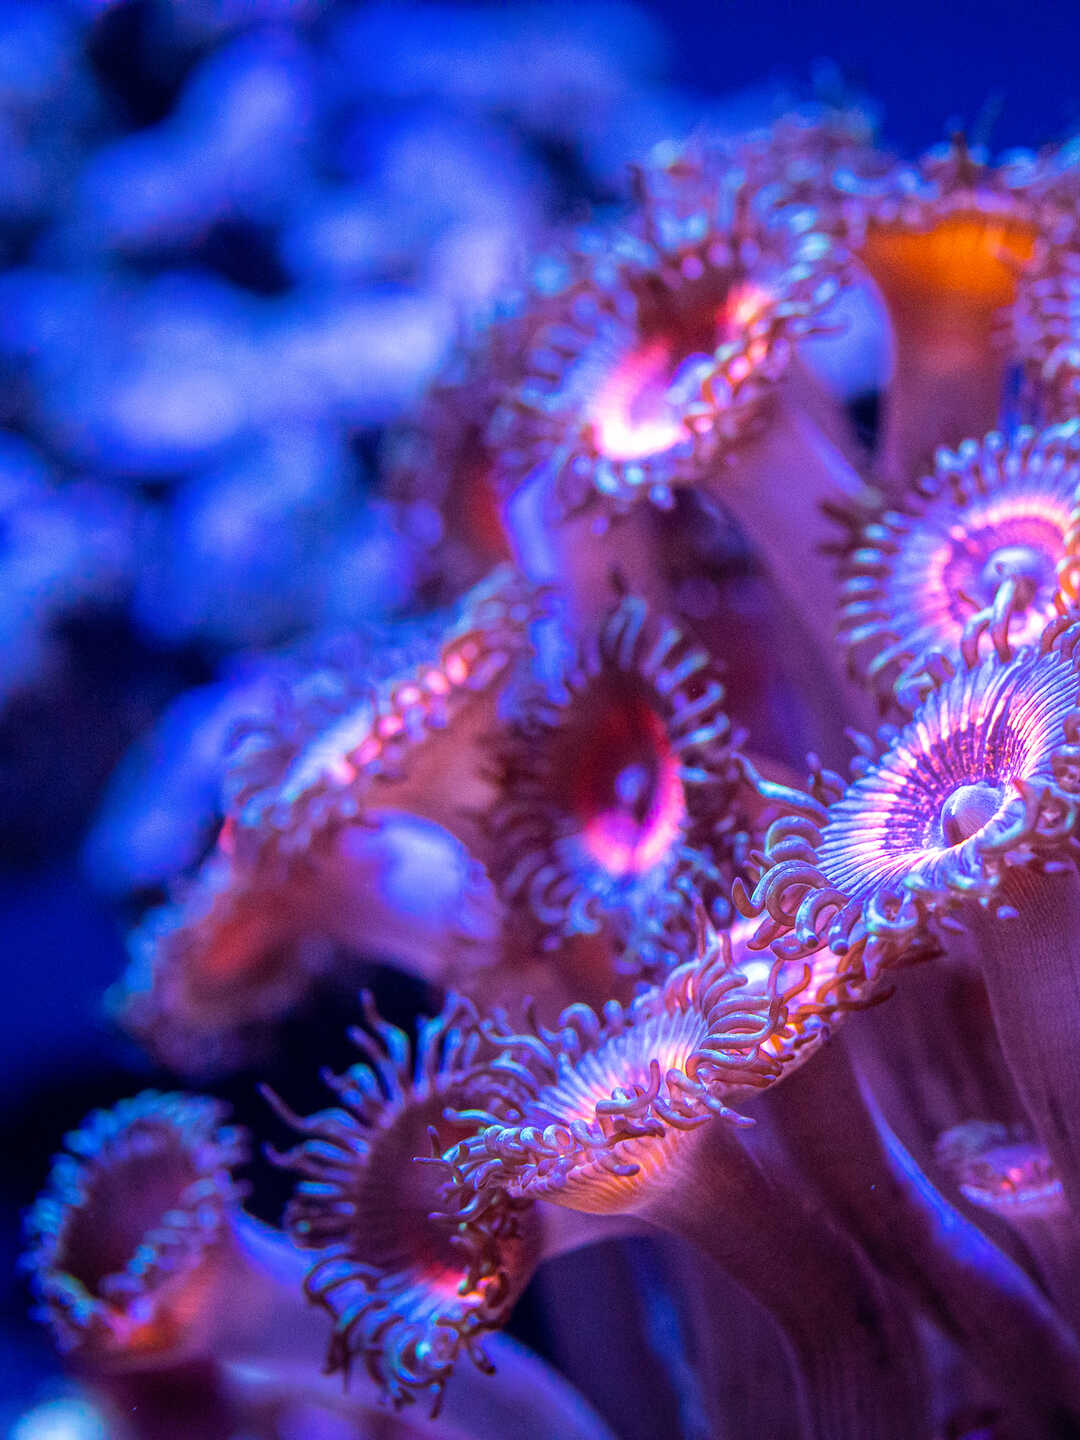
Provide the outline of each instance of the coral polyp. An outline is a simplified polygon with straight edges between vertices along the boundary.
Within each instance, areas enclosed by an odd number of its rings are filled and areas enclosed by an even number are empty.
[[[896,504],[884,505],[866,521],[847,560],[840,627],[851,659],[885,699],[915,700],[928,682],[919,673],[933,651],[974,663],[985,636],[1000,657],[1007,658],[1012,647],[1035,643],[1047,622],[1076,601],[1080,559],[1077,508],[1080,497],[1080,438],[1071,423],[1039,432],[1023,427],[1007,439],[993,432],[980,442],[966,441],[957,451],[939,450],[932,472],[916,481]]]
[[[164,1356],[184,1358],[223,1300],[231,1222],[241,1194],[230,1172],[247,1158],[247,1144],[241,1131],[226,1124],[226,1108],[211,1099],[147,1091],[108,1110],[98,1111],[65,1138],[66,1152],[55,1161],[46,1191],[28,1216],[32,1248],[28,1258],[35,1295],[60,1347],[95,1368],[154,1366]]]
[[[1074,755],[1080,706],[1080,679],[1073,654],[1078,632],[1064,620],[1049,623],[1037,646],[953,668],[944,659],[936,669],[929,694],[904,728],[882,730],[880,748],[866,741],[849,785],[831,772],[817,771],[807,794],[769,828],[765,843],[766,869],[751,899],[740,889],[742,907],[768,913],[762,930],[790,956],[810,954],[824,944],[856,956],[867,973],[900,960],[911,947],[931,938],[930,920],[975,899],[998,909],[994,896],[1007,866],[1067,849],[1076,819],[1077,776]]]
[[[939,1163],[954,1179],[961,1192],[970,1203],[984,1209],[1021,1220],[1034,1216],[1061,1215],[1066,1211],[1061,1182],[1044,1147],[1033,1140],[1025,1126],[973,1121],[955,1127],[941,1136],[936,1147],[936,1157]]]
[[[736,1139],[740,1117],[731,1100],[778,1081],[784,1066],[766,1047],[791,996],[778,990],[778,973],[753,990],[734,966],[727,935],[714,936],[701,924],[697,957],[623,1008],[611,1000],[600,1014],[580,1004],[567,1009],[551,1031],[535,1023],[517,1033],[498,1016],[485,1028],[501,1052],[490,1068],[505,1077],[504,1112],[494,1123],[481,1119],[474,1136],[451,1146],[443,1156],[454,1180],[450,1194],[471,1196],[466,1206],[483,1208],[490,1187],[592,1213],[632,1215],[691,1240],[720,1264],[771,1313],[801,1359],[796,1399],[807,1435],[822,1436],[861,1427],[877,1434],[883,1394],[870,1375],[880,1364],[897,1393],[887,1406],[905,1411],[911,1402],[903,1326],[888,1317],[878,1286],[855,1250],[796,1200],[781,1172],[763,1167]],[[874,1318],[878,1359],[848,1337],[841,1350],[819,1335],[811,1347],[818,1358],[804,1364],[807,1327],[813,1328],[811,1295],[828,1297],[841,1314],[853,1307]],[[791,1225],[800,1231],[789,1258],[776,1253]],[[805,1260],[814,1274],[792,1275],[792,1256],[800,1273]],[[839,1365],[846,1379],[827,1382]]]
[[[327,1080],[338,1099],[335,1108],[301,1119],[272,1096],[276,1108],[304,1138],[291,1150],[272,1158],[301,1176],[284,1222],[298,1245],[318,1253],[304,1283],[309,1299],[329,1312],[334,1328],[327,1361],[331,1370],[348,1370],[356,1357],[396,1407],[427,1395],[435,1412],[458,1357],[466,1356],[483,1369],[490,1368],[481,1343],[485,1335],[502,1327],[539,1257],[539,1231],[530,1207],[498,1190],[487,1193],[483,1205],[438,1216],[443,1167],[415,1164],[414,1156],[431,1154],[429,1131],[469,1133],[471,1124],[445,1125],[447,1108],[482,1113],[496,1091],[477,1055],[482,1040],[469,1007],[452,997],[437,1018],[422,1022],[414,1045],[402,1030],[385,1022],[365,1001],[365,1028],[350,1033],[366,1060]]]
[[[522,700],[499,754],[499,797],[490,817],[494,835],[493,874],[501,894],[539,927],[542,943],[554,948],[562,937],[606,927],[622,937],[664,911],[679,895],[679,880],[688,874],[703,884],[732,862],[734,843],[720,832],[740,775],[718,671],[687,634],[638,598],[627,596],[597,621],[593,630],[571,646],[557,674],[539,679]]]
[[[1065,202],[1057,206],[1034,190],[1032,177],[1005,167],[995,167],[960,139],[930,151],[914,166],[900,166],[882,180],[853,185],[856,202],[847,211],[854,241],[868,268],[888,292],[902,285],[948,297],[949,303],[1001,308],[1015,295],[1017,267],[1031,257],[1036,237],[1065,218]]]
[[[672,971],[663,983],[642,993],[627,1008],[610,1001],[600,1015],[580,1003],[567,1009],[550,1030],[535,1022],[529,1032],[517,1033],[502,1016],[484,1028],[501,1053],[491,1066],[492,1077],[506,1076],[505,1116],[446,1149],[444,1157],[460,1188],[474,1188],[482,1197],[493,1184],[518,1197],[543,1198],[595,1213],[632,1211],[646,1201],[696,1131],[714,1117],[737,1124],[740,1117],[729,1102],[736,1093],[766,1084],[779,1073],[779,1062],[766,1051],[785,1002],[772,983],[752,991],[732,965],[727,936],[700,932],[700,955]]]
[[[726,934],[731,950],[733,968],[745,981],[744,998],[759,1000],[772,991],[784,999],[776,1027],[763,1044],[764,1053],[778,1061],[785,1077],[812,1057],[829,1039],[847,1014],[874,1003],[865,992],[860,972],[848,968],[845,958],[824,946],[812,955],[789,961],[779,960],[776,956],[755,946],[756,922],[737,917]]]
[[[425,623],[385,652],[375,648],[358,668],[319,666],[309,680],[285,686],[275,701],[241,728],[223,783],[227,814],[215,847],[194,875],[175,885],[172,901],[147,915],[131,938],[132,964],[113,1000],[122,1020],[172,1065],[190,1072],[217,1070],[264,1048],[271,1023],[306,996],[315,978],[333,966],[336,947],[377,953],[400,942],[399,932],[384,940],[378,889],[381,855],[377,837],[390,812],[422,814],[451,832],[458,824],[472,839],[471,811],[488,794],[478,749],[515,658],[528,644],[528,625],[537,612],[534,592],[506,568],[475,587],[457,607]],[[464,876],[458,919],[446,935],[440,979],[483,922],[483,886]]]
[[[349,668],[324,671],[293,690],[271,722],[254,724],[238,743],[226,780],[231,820],[220,848],[243,855],[248,848],[302,853],[319,833],[355,822],[365,809],[408,808],[409,785],[418,766],[433,763],[422,751],[437,748],[440,739],[467,754],[466,736],[476,726],[475,711],[489,707],[515,656],[527,649],[529,625],[540,611],[529,588],[509,567],[495,570],[444,615],[424,625],[403,652],[392,649],[355,673]]]
[[[1008,348],[994,342],[1002,311],[1016,302],[1020,278],[1041,245],[1061,244],[1071,230],[1075,180],[1062,173],[1053,187],[1041,183],[1038,164],[993,165],[961,137],[926,154],[914,165],[843,168],[827,178],[820,191],[821,223],[850,247],[884,297],[892,328],[895,353],[877,450],[877,471],[892,491],[929,463],[936,447],[989,431],[995,425],[1004,396]]]
[[[306,903],[277,883],[253,876],[242,883],[230,863],[213,856],[190,884],[179,889],[172,904],[153,912],[129,938],[130,967],[108,996],[114,1014],[149,1050],[174,1069],[188,1073],[213,1073],[266,1051],[271,1024],[299,1003],[317,977],[332,967],[335,943],[348,942],[348,913],[343,907],[345,896],[326,871],[304,866]]]
[[[804,225],[770,220],[757,212],[751,187],[736,168],[704,167],[680,179],[675,204],[668,193],[670,170],[662,167],[654,184],[647,166],[638,177],[639,207],[632,230],[593,246],[590,281],[531,340],[524,376],[492,423],[492,438],[500,449],[503,487],[512,490],[531,474],[552,470],[555,514],[602,502],[607,509],[626,510],[639,499],[670,506],[673,487],[693,481],[712,456],[752,432],[761,407],[788,367],[795,339],[820,325],[844,278],[844,257],[827,236]]]

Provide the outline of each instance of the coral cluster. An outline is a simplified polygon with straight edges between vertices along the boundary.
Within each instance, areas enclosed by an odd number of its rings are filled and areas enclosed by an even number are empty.
[[[759,131],[663,144],[637,161],[615,212],[553,235],[516,290],[472,322],[427,394],[388,431],[367,505],[342,480],[337,385],[371,385],[375,419],[401,376],[352,376],[335,317],[304,294],[231,306],[179,276],[141,289],[124,337],[105,327],[89,368],[49,350],[68,387],[54,436],[73,466],[106,456],[172,539],[156,570],[136,562],[115,491],[52,484],[20,450],[9,456],[14,591],[31,597],[10,648],[41,685],[49,617],[133,571],[134,614],[166,643],[293,646],[248,657],[172,721],[182,764],[136,756],[104,813],[90,863],[138,917],[110,1012],[167,1070],[208,1085],[272,1067],[287,1023],[328,993],[361,1059],[325,1079],[334,1100],[305,1117],[291,1076],[264,1089],[271,1164],[295,1185],[278,1229],[244,1211],[246,1144],[217,1101],[147,1091],[75,1131],[30,1219],[32,1284],[43,1316],[126,1435],[153,1435],[163,1393],[203,1397],[205,1434],[277,1433],[284,1406],[303,1403],[364,1435],[380,1398],[407,1428],[417,1401],[454,1435],[608,1434],[551,1369],[500,1333],[517,1325],[550,1351],[588,1349],[590,1316],[546,1284],[560,1255],[611,1240],[684,1265],[663,1346],[646,1346],[628,1308],[608,1321],[625,1355],[611,1425],[636,1436],[632,1411],[658,1368],[724,1432],[844,1440],[1080,1436],[1080,1303],[1072,1212],[1080,1203],[1080,850],[1080,308],[1080,167],[1069,145],[996,163],[958,138],[911,164],[885,155],[856,111],[805,109]],[[244,37],[193,78],[155,146],[144,133],[103,148],[80,176],[55,242],[148,256],[192,241],[235,172],[229,214],[284,229],[283,261],[328,286],[372,266],[435,260],[377,226],[370,194],[325,193],[298,227],[286,197],[313,175],[315,88],[341,82],[278,30]],[[871,300],[890,353],[874,434],[857,425],[843,377],[856,297]],[[326,576],[380,534],[400,569],[383,608],[327,601]],[[412,975],[435,1018],[410,1013],[398,990],[352,1000],[377,963]],[[385,14],[372,6],[337,35],[336,64],[360,66]],[[737,1397],[727,1370],[694,1361],[758,1347],[768,1371]],[[132,432],[133,394],[169,393],[154,435]],[[216,428],[188,424],[185,388],[214,387]],[[503,59],[476,106],[521,107]],[[42,275],[11,293],[46,323]],[[411,157],[418,182],[439,169],[423,145]],[[248,382],[265,353],[278,357],[265,389]],[[528,1287],[543,1324],[514,1311]],[[370,85],[415,85],[393,67]],[[520,114],[550,136],[558,117]],[[123,202],[112,175],[138,177]]]

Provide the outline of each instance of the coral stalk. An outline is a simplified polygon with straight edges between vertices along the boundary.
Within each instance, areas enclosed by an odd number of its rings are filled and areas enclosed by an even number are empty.
[[[1080,933],[1080,880],[1071,865],[1062,872],[1038,873],[1030,869],[1009,869],[1000,881],[1000,903],[1015,910],[1018,920],[998,919],[973,906],[967,921],[975,936],[999,1038],[1026,1110],[1051,1155],[1074,1215],[1080,1214],[1080,1068],[1076,1060],[1077,1035],[1080,1031],[1080,966],[1076,938]]]
[[[699,938],[701,960],[678,967],[662,985],[639,996],[629,1008],[606,1005],[603,1020],[579,1004],[566,1011],[554,1028],[516,1034],[497,1021],[488,1031],[501,1050],[490,1070],[504,1085],[503,1119],[476,1116],[477,1131],[444,1154],[456,1193],[464,1190],[481,1208],[489,1191],[548,1200],[594,1213],[629,1214],[691,1239],[721,1264],[776,1318],[800,1362],[801,1403],[808,1434],[820,1440],[921,1434],[918,1364],[906,1318],[872,1273],[856,1247],[806,1204],[779,1172],[765,1167],[724,1135],[720,1120],[736,1120],[729,1101],[747,1088],[770,1083],[784,1068],[769,1048],[790,997],[778,995],[775,980],[757,992],[733,969],[727,939]]]
[[[1004,394],[1005,358],[996,339],[997,313],[1007,302],[1009,291],[1005,286],[985,308],[970,309],[950,303],[950,286],[924,294],[908,295],[908,278],[901,263],[895,275],[889,263],[870,258],[871,272],[883,291],[897,335],[894,367],[886,392],[876,464],[892,490],[904,485],[931,457],[936,444],[956,444],[967,435],[984,433],[998,424]],[[959,250],[967,237],[959,237]]]
[[[955,1126],[940,1136],[935,1151],[937,1161],[970,1205],[1005,1222],[1034,1259],[1034,1268],[1064,1314],[1075,1319],[1077,1301],[1078,1239],[1058,1176],[1045,1146],[1031,1138],[1029,1126],[974,1121]]]
[[[1019,1120],[1023,1111],[995,1033],[985,983],[975,963],[951,951],[941,963],[921,964],[896,977],[896,989],[886,1004],[875,1007],[864,1022],[845,1031],[845,1043],[888,1123],[924,1168],[929,1165],[940,1134],[974,1115],[992,1114]]]
[[[836,636],[836,614],[840,592],[840,575],[835,550],[840,533],[825,506],[845,507],[864,504],[868,487],[841,454],[791,399],[791,389],[779,386],[759,431],[716,461],[703,475],[700,489],[735,514],[788,607],[789,623],[798,627],[813,650],[823,682],[826,738],[838,750],[843,727],[868,725],[873,711],[862,689],[848,680]]]
[[[906,1440],[928,1432],[920,1388],[915,1336],[903,1308],[872,1271],[864,1256],[772,1168],[765,1169],[734,1136],[713,1125],[701,1138],[681,1175],[676,1168],[670,1185],[639,1213],[647,1220],[690,1240],[716,1262],[769,1312],[784,1334],[795,1358],[805,1433],[817,1440],[901,1436]]]
[[[1025,1408],[1056,1435],[1080,1435],[1080,1343],[1024,1272],[942,1197],[889,1129],[861,1088],[841,1044],[835,1043],[816,1056],[794,1080],[772,1093],[768,1101],[787,1145],[834,1214],[867,1251],[883,1274],[893,1281],[962,1347],[989,1379],[1024,1397]]]
[[[637,506],[628,513],[611,515],[595,505],[567,513],[560,506],[557,472],[543,466],[506,501],[507,524],[516,564],[534,585],[550,587],[562,597],[568,623],[577,630],[584,629],[628,589],[656,607],[666,608],[672,600],[662,573],[657,517],[648,506]]]
[[[493,1366],[491,1375],[462,1365],[447,1388],[438,1420],[433,1421],[420,1414],[410,1413],[407,1421],[388,1416],[378,1385],[358,1374],[345,1389],[338,1374],[327,1374],[320,1365],[302,1357],[268,1368],[256,1357],[231,1360],[222,1368],[227,1389],[244,1405],[263,1404],[279,1396],[294,1403],[303,1401],[341,1416],[343,1420],[364,1427],[362,1433],[381,1434],[380,1424],[392,1435],[429,1436],[434,1440],[520,1440],[616,1440],[615,1436],[580,1392],[574,1389],[556,1370],[509,1335],[491,1335],[485,1343]]]

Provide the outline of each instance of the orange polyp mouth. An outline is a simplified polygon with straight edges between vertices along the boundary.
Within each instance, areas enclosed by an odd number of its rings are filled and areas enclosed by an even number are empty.
[[[584,746],[570,762],[574,766],[571,799],[571,812],[581,820],[583,844],[588,853],[608,874],[618,877],[643,874],[663,859],[677,839],[686,811],[678,760],[659,717],[643,700],[631,698],[607,703],[603,714]]]
[[[922,303],[947,301],[962,307],[995,311],[1014,303],[1020,270],[1033,254],[1036,232],[1030,224],[991,213],[968,211],[949,215],[927,230],[910,230],[888,225],[871,225],[863,245],[860,258],[885,291],[908,291]]]

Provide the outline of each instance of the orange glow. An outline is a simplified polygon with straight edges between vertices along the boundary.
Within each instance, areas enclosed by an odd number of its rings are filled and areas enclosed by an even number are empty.
[[[925,232],[890,226],[871,226],[862,248],[861,257],[875,279],[887,291],[905,291],[926,304],[931,296],[968,309],[997,310],[1015,301],[1018,268],[1032,257],[1036,232],[1030,224],[973,210],[950,215]]]
[[[447,657],[444,668],[448,679],[452,685],[462,685],[468,676],[468,664],[466,659],[457,652]]]
[[[732,339],[751,325],[772,302],[773,296],[764,286],[750,282],[745,282],[733,287],[723,305],[717,312],[717,322],[720,330]]]

